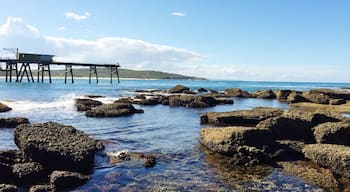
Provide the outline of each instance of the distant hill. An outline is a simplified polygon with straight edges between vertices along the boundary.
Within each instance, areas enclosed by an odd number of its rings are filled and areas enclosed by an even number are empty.
[[[176,74],[157,71],[146,71],[148,70],[143,71],[126,69],[119,69],[119,74],[120,78],[128,78],[149,79],[179,79],[200,80],[205,80],[204,78],[200,78],[191,76],[187,76]],[[74,78],[75,77],[88,77],[89,75],[89,69],[85,68],[80,68],[76,69],[73,69]],[[110,77],[110,70],[106,68],[97,68],[99,78],[100,77]],[[64,77],[64,74],[65,70],[51,70],[51,73],[52,77]],[[4,76],[5,72],[4,71],[0,71],[0,76]],[[37,73],[36,70],[32,70],[34,77]]]

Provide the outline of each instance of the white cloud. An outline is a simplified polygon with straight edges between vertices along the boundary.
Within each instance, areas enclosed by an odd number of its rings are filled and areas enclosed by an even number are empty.
[[[172,12],[171,15],[173,16],[177,16],[182,17],[186,16],[186,14],[182,12]]]
[[[5,24],[0,26],[0,35],[5,36],[20,36],[25,37],[38,38],[39,36],[39,30],[33,26],[23,24],[22,19],[18,17],[8,17],[6,22]]]
[[[66,29],[66,27],[62,26],[56,29],[59,31],[65,31]]]
[[[76,20],[77,21],[84,20],[90,17],[92,15],[88,12],[83,13],[85,14],[80,15],[76,13],[72,12],[67,12],[65,13],[64,14],[65,18],[70,19]]]

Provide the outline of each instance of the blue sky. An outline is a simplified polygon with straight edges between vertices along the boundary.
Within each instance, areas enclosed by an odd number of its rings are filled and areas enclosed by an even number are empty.
[[[113,63],[118,60],[124,68],[147,70],[158,70],[218,79],[281,81],[305,81],[350,82],[350,62],[350,1],[330,0],[219,0],[149,0],[145,1],[133,0],[107,0],[101,1],[93,0],[87,1],[77,0],[43,1],[45,0],[19,1],[3,1],[0,16],[0,47],[17,47],[26,52],[40,52],[56,54],[58,60],[66,60],[90,62]]]

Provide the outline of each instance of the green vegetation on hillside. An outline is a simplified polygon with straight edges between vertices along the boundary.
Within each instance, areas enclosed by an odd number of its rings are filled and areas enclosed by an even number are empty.
[[[204,80],[204,78],[201,78],[176,74],[168,73],[157,71],[143,71],[124,69],[119,69],[119,74],[120,78],[130,78],[151,79],[187,79],[200,80]],[[87,68],[82,68],[74,69],[73,67],[73,71],[74,77],[88,77],[89,75],[89,69]],[[110,77],[110,70],[106,68],[97,68],[98,76],[99,77]],[[51,73],[52,77],[64,77],[64,74],[65,70],[51,70]],[[2,71],[1,70],[0,75],[0,76],[4,76],[6,72]],[[33,70],[33,75],[36,76],[37,72],[36,70]]]

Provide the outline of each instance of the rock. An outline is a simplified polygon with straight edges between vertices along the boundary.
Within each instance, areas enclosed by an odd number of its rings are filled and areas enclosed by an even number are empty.
[[[263,99],[275,99],[276,97],[276,96],[272,90],[259,90],[254,93],[254,94],[256,98]]]
[[[90,177],[76,172],[60,171],[53,171],[51,175],[50,176],[50,184],[54,186],[57,190],[71,189],[79,186],[82,185],[87,182],[90,178]]]
[[[209,92],[213,94],[218,94],[218,91],[212,89],[208,89]]]
[[[142,99],[134,99],[130,102],[133,104],[144,105],[155,105],[160,104],[159,98],[158,97],[146,98],[146,97]]]
[[[216,103],[219,104],[234,104],[234,100],[233,99],[225,98],[214,98],[216,99]]]
[[[337,99],[350,100],[350,92],[348,91],[341,90],[327,89],[316,89],[314,90],[310,90],[309,92],[316,94],[323,94],[329,96],[330,98]]]
[[[134,114],[135,113],[143,113],[143,110],[139,109],[135,109],[134,106],[128,103],[120,103],[116,102],[118,103],[108,104],[104,104],[93,109],[86,111],[85,115],[88,117],[116,117]]]
[[[56,191],[54,187],[55,186],[49,185],[36,185],[32,186],[29,190],[29,192],[52,192]]]
[[[121,150],[123,151],[113,152],[107,152],[107,156],[109,157],[109,163],[112,165],[116,165],[122,162],[123,161],[127,161],[131,160],[131,156],[129,152],[125,150]]]
[[[303,156],[302,150],[305,146],[306,145],[305,142],[301,141],[289,140],[276,140],[276,142],[273,147],[271,151],[269,151],[269,155],[272,160],[277,161],[287,161],[304,159],[304,154]]]
[[[46,172],[44,168],[40,163],[35,162],[32,162],[28,163],[22,163],[14,164],[12,167],[12,172],[15,177],[16,181],[21,184],[25,184],[26,185],[35,183],[41,180],[46,176],[45,174]]]
[[[291,109],[293,110],[288,110],[283,113],[282,116],[283,117],[293,119],[300,119],[308,122],[312,127],[326,122],[338,122],[342,120],[342,118],[339,114],[330,112],[324,111],[323,110],[310,112],[310,111],[295,110]]]
[[[341,175],[346,178],[350,178],[350,147],[346,146],[330,144],[309,144],[311,145],[307,145],[303,148],[303,152],[305,156],[305,157],[311,160],[321,166],[328,168],[333,172],[337,174]]]
[[[282,117],[272,117],[261,122],[255,127],[263,129],[268,129],[272,132],[274,139],[279,140],[283,139],[296,140],[307,140],[309,141],[313,139],[313,137],[311,129],[312,126],[306,121],[299,119],[294,119]]]
[[[202,108],[215,106],[217,103],[216,99],[214,97],[197,95],[173,95],[169,96],[169,105],[172,106],[181,106],[195,108]]]
[[[334,144],[350,146],[350,123],[348,122],[330,122],[322,124],[321,124],[313,128],[313,133],[317,143],[321,143]]]
[[[318,186],[327,190],[328,191],[338,191],[339,189],[339,184],[335,177],[334,177],[332,172],[328,169],[323,168],[316,165],[312,163],[304,161],[297,161],[293,162],[279,162],[279,166],[280,164],[283,168],[283,171],[289,174],[291,174],[296,176],[302,179],[308,183]]]
[[[83,96],[91,99],[98,98],[105,98],[106,96],[97,95],[93,95],[87,94],[89,95],[85,95]]]
[[[29,122],[30,121],[26,118],[12,117],[10,118],[0,118],[0,128],[13,128],[21,124],[28,124]]]
[[[18,191],[17,186],[9,184],[0,184],[0,192],[16,192]]]
[[[233,156],[230,160],[229,163],[236,166],[252,166],[262,164],[266,164],[270,163],[270,159],[263,151],[263,150],[255,148],[256,147],[243,146],[239,146],[238,145],[237,150]]]
[[[275,92],[275,93],[277,100],[283,102],[287,101],[288,96],[292,93],[292,90],[278,90],[276,91]]]
[[[306,91],[308,92],[305,92],[301,95],[309,101],[313,103],[322,104],[329,104],[330,98],[330,97],[322,93],[317,93],[310,91]]]
[[[184,93],[189,92],[190,89],[187,87],[180,85],[176,85],[176,86],[168,90],[168,93],[172,94],[175,93]]]
[[[147,168],[154,167],[156,164],[156,158],[154,156],[150,155],[149,155],[145,157],[145,162],[144,160],[143,166]]]
[[[272,145],[274,141],[272,135],[270,131],[266,129],[258,129],[254,127],[221,127],[217,128],[202,128],[200,131],[200,142],[211,150],[225,155],[232,156],[237,152],[237,147],[245,145],[247,146],[261,148],[265,145]]]
[[[234,126],[256,126],[259,122],[268,118],[278,116],[282,114],[284,110],[274,108],[270,108],[258,107],[259,108],[254,108],[251,110],[243,110],[228,112],[210,112],[203,114],[200,116],[202,125],[203,124],[210,124]]]
[[[329,104],[334,105],[339,105],[346,104],[346,100],[342,99],[331,99],[329,102]]]
[[[71,126],[67,126],[52,122],[46,122],[48,123],[34,124],[23,124],[16,127],[14,133],[14,140],[19,149],[23,151],[27,158],[31,158],[32,160],[40,163],[47,168],[56,169],[80,171],[86,172],[90,171],[93,166],[94,160],[94,155],[96,150],[96,141],[87,135]]]
[[[335,113],[341,113],[350,114],[350,102],[340,105],[328,105],[312,103],[302,102],[301,103],[297,103],[289,104],[290,107],[296,109],[301,109],[311,111],[325,111]]]
[[[238,97],[249,98],[253,96],[250,93],[239,88],[228,88],[230,89],[226,89],[224,92],[225,95],[232,97]]]
[[[0,151],[0,183],[3,182],[9,182],[14,180],[13,177],[12,170],[11,166],[15,164],[16,163],[20,163],[23,161],[22,156],[22,154],[17,150],[10,150],[6,151]]]
[[[198,91],[200,93],[208,92],[208,90],[204,88],[199,88]]]
[[[315,113],[296,110],[289,110],[284,112],[281,116],[277,117],[273,117],[260,122],[256,127],[259,128],[272,130],[271,131],[273,135],[276,140],[281,140],[285,139],[292,140],[298,140],[313,141],[314,138],[312,132],[312,127],[325,122],[335,122],[340,120],[336,118],[326,114],[314,112]]]
[[[309,102],[309,100],[308,100],[304,97],[303,97],[301,92],[293,92],[289,94],[287,98],[287,102],[292,103],[307,102]]]
[[[0,112],[6,112],[11,110],[13,109],[4,104],[0,102]]]
[[[90,110],[95,107],[102,105],[102,102],[90,99],[75,99],[75,104],[77,108],[78,111],[85,111]]]

